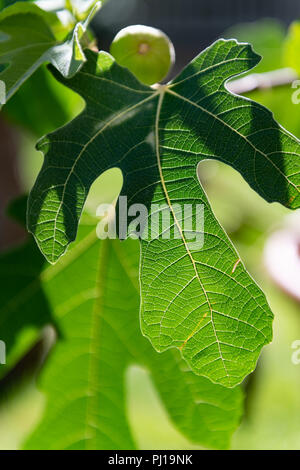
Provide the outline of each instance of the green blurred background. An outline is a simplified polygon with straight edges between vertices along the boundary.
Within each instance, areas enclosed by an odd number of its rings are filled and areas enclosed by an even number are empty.
[[[247,391],[245,416],[232,441],[232,449],[300,449],[300,365],[294,365],[291,360],[293,342],[300,338],[300,305],[284,293],[272,282],[264,266],[263,253],[266,241],[272,232],[281,227],[290,212],[277,204],[268,204],[253,192],[237,173],[230,168],[215,162],[204,162],[199,169],[200,176],[216,214],[234,243],[251,274],[265,292],[275,315],[273,343],[263,350],[257,369],[245,385]],[[14,174],[15,194],[29,191],[42,162],[42,155],[33,149],[37,138],[61,125],[79,112],[83,105],[81,99],[55,82],[44,67],[36,73],[4,109],[1,118],[2,125],[9,129],[16,144]],[[141,449],[190,449],[196,448],[174,429],[167,416],[146,371],[133,366],[127,374],[128,394],[128,413],[134,435]],[[14,449],[20,447],[21,443],[38,421],[45,405],[44,398],[39,392],[34,380],[20,378],[18,388],[3,391],[0,400],[0,449]],[[260,20],[255,22],[235,25],[226,30],[219,29],[218,36],[232,37],[252,43],[255,50],[264,57],[257,71],[264,72],[284,67],[284,48],[286,33],[286,25],[274,19]],[[274,112],[276,119],[291,132],[300,138],[300,106],[292,103],[293,89],[289,85],[257,91],[247,96],[265,105]],[[113,170],[103,175],[94,185],[86,207],[94,214],[99,203],[112,200],[118,192],[121,184],[120,172]],[[2,241],[2,249],[24,237],[14,226],[9,225],[10,237]],[[101,21],[96,22],[97,34],[101,37]],[[27,105],[30,98],[32,103],[30,110]]]

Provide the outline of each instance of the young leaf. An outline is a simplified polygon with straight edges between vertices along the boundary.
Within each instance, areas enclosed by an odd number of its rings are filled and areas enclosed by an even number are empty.
[[[72,33],[64,42],[58,42],[53,34],[51,26],[55,19],[55,15],[44,11],[34,4],[23,2],[18,2],[0,12],[0,79],[5,83],[6,91],[6,101],[10,98],[28,77],[44,62],[51,62],[65,77],[69,77],[76,73],[86,59],[80,43],[81,38],[85,32],[90,21],[100,6],[100,2],[95,4],[85,21],[77,23]]]
[[[86,108],[75,120],[43,139],[37,148],[45,152],[44,164],[30,197],[28,209],[28,228],[34,235],[45,257],[52,263],[56,262],[76,236],[78,222],[91,184],[103,171],[117,166],[123,171],[124,183],[121,194],[128,197],[128,204],[141,203],[148,207],[150,222],[152,204],[167,204],[171,216],[170,227],[176,232],[177,238],[167,239],[159,229],[155,237],[142,237],[141,284],[141,300],[142,330],[159,352],[177,346],[194,372],[226,386],[234,386],[253,370],[262,346],[270,342],[272,335],[272,314],[263,294],[247,273],[237,253],[215,217],[197,177],[197,165],[207,158],[225,162],[240,172],[251,187],[269,202],[277,201],[292,209],[298,207],[300,174],[299,141],[278,125],[269,111],[257,103],[231,94],[225,86],[227,80],[255,66],[259,59],[250,46],[232,41],[219,40],[192,61],[174,81],[155,90],[140,84],[129,71],[117,65],[109,54],[88,52],[89,61],[72,80],[65,80],[54,71],[55,77],[85,98]],[[193,203],[193,217],[196,203],[204,206],[204,247],[192,252],[187,241],[188,235],[177,216],[175,206]]]
[[[15,351],[25,351],[24,332],[30,328],[38,331],[46,324],[54,325],[60,336],[46,363],[42,376],[41,386],[47,397],[47,406],[41,422],[25,447],[36,449],[129,449],[135,447],[127,418],[126,403],[125,374],[130,364],[138,364],[147,368],[174,425],[193,442],[209,447],[228,448],[231,434],[238,426],[242,410],[242,394],[239,388],[227,389],[202,377],[198,377],[188,370],[177,351],[168,351],[159,356],[140,332],[138,315],[139,301],[138,269],[139,253],[137,242],[99,241],[96,236],[94,225],[88,220],[81,225],[77,242],[57,266],[44,266],[43,257],[31,240],[21,248],[2,256],[0,266],[1,289],[0,336],[7,344],[8,366],[17,359]]]

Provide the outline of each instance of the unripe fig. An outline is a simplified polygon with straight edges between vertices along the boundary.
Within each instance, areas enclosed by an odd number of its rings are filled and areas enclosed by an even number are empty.
[[[169,38],[161,31],[155,28],[141,25],[134,25],[122,29],[115,37],[111,45],[110,52],[119,64],[126,67],[144,84],[151,85],[160,81],[167,76],[171,67],[174,63],[175,59],[175,53],[173,45]]]

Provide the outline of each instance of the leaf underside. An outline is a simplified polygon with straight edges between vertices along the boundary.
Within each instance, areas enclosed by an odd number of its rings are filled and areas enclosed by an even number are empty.
[[[137,364],[147,369],[174,425],[190,440],[203,446],[217,448],[228,448],[231,435],[239,423],[242,410],[242,394],[239,388],[227,389],[191,372],[175,350],[168,351],[160,355],[155,352],[147,340],[141,336],[138,315],[139,296],[138,273],[139,251],[137,241],[98,241],[94,228],[95,220],[87,219],[81,223],[77,241],[61,262],[55,266],[46,265],[42,255],[32,240],[14,251],[1,256],[0,277],[3,288],[0,292],[0,321],[1,337],[7,344],[7,368],[15,358],[17,348],[21,358],[29,345],[20,342],[26,331],[35,329],[37,334],[46,325],[53,324],[58,332],[58,339],[43,368],[40,385],[47,398],[47,404],[40,424],[24,446],[28,449],[131,449],[136,447],[128,421],[125,379],[126,371],[130,365]]]
[[[78,223],[90,186],[99,175],[109,168],[119,167],[123,174],[124,182],[121,194],[128,197],[128,204],[141,203],[148,207],[150,219],[152,204],[167,204],[170,215],[170,227],[178,237],[166,240],[159,225],[155,237],[144,237],[141,241],[141,329],[159,352],[176,346],[193,371],[227,387],[233,387],[254,369],[260,349],[272,339],[272,315],[264,295],[246,271],[228,237],[216,219],[197,176],[197,165],[203,160],[214,159],[227,163],[240,172],[250,186],[268,202],[278,202],[290,208],[299,208],[299,190],[300,174],[299,141],[278,125],[269,111],[257,103],[231,94],[225,86],[227,80],[254,67],[260,60],[250,46],[232,41],[219,40],[193,60],[174,81],[155,90],[139,83],[129,71],[117,65],[109,54],[87,52],[88,61],[75,77],[67,81],[54,71],[56,78],[82,96],[86,102],[86,108],[76,119],[44,138],[37,147],[45,153],[44,165],[30,196],[28,207],[28,228],[34,235],[41,250],[49,262],[55,263],[76,237]],[[204,246],[197,251],[189,248],[185,228],[178,219],[175,207],[191,203],[204,204]]]

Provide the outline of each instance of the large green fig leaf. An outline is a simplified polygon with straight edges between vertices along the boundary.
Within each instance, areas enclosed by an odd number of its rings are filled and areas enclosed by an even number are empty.
[[[41,449],[130,449],[135,447],[127,417],[125,375],[128,367],[133,364],[140,365],[148,370],[166,409],[175,426],[190,440],[207,447],[228,448],[231,434],[238,426],[242,410],[242,394],[239,388],[228,389],[195,375],[187,368],[178,351],[170,350],[159,356],[140,332],[138,312],[139,308],[139,294],[138,273],[139,251],[137,241],[99,241],[94,230],[94,220],[87,219],[81,223],[77,242],[62,261],[54,266],[49,266],[32,240],[12,252],[2,255],[0,261],[1,297],[0,322],[0,336],[7,344],[7,370],[20,358],[44,326],[51,324],[57,329],[58,339],[42,371],[41,386],[47,400],[45,412],[38,427],[26,444],[26,448]],[[18,204],[14,210],[20,212]]]
[[[5,101],[9,99],[29,76],[44,62],[51,62],[66,78],[75,74],[86,60],[81,44],[81,40],[93,16],[100,7],[100,1],[95,4],[85,20],[77,23],[72,31],[65,41],[58,41],[52,31],[52,27],[57,19],[53,13],[44,11],[36,5],[28,2],[18,2],[0,12],[0,79],[5,85],[6,94]]]
[[[28,226],[49,262],[55,263],[75,238],[81,213],[91,185],[100,174],[109,168],[118,167],[122,170],[124,182],[121,194],[128,197],[128,204],[141,203],[148,207],[150,226],[153,213],[158,211],[152,204],[164,204],[161,213],[167,206],[170,216],[169,228],[174,231],[174,236],[167,240],[160,224],[153,238],[146,229],[141,241],[141,329],[159,352],[177,346],[194,372],[229,387],[241,382],[254,368],[262,346],[270,342],[272,335],[272,314],[263,294],[246,271],[237,253],[215,217],[197,177],[197,165],[203,160],[214,159],[227,163],[241,173],[250,186],[269,202],[279,202],[290,208],[299,207],[300,142],[277,124],[270,112],[259,104],[232,94],[226,89],[226,80],[255,66],[259,59],[250,46],[232,41],[219,40],[197,57],[170,84],[153,89],[140,84],[128,70],[117,65],[109,54],[89,52],[87,63],[73,79],[66,80],[53,70],[55,77],[85,98],[86,108],[75,120],[41,140],[37,147],[45,153],[44,164],[30,196],[28,210]],[[190,217],[196,219],[196,204],[202,204],[204,211],[204,246],[197,250],[190,248],[188,231],[176,212],[191,202],[194,207]]]

